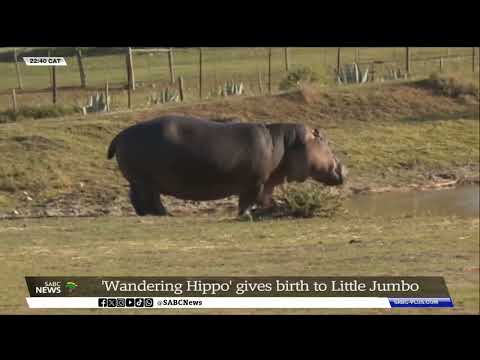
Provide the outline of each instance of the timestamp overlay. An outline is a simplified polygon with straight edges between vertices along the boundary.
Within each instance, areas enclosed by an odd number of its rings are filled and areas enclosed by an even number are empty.
[[[48,57],[23,57],[24,61],[27,66],[67,66],[66,60],[62,57],[50,57],[46,56]]]

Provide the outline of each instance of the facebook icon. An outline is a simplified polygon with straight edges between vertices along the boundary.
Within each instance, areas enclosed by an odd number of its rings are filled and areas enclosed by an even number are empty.
[[[99,298],[98,301],[98,306],[101,307],[107,307],[107,299],[105,298]]]

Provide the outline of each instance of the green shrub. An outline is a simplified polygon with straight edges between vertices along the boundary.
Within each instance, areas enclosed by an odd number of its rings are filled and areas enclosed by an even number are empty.
[[[279,89],[284,91],[293,89],[298,87],[303,83],[312,83],[318,81],[318,77],[316,73],[309,67],[302,67],[296,69],[289,72],[285,78],[281,81],[279,85]]]
[[[289,184],[284,186],[278,199],[280,202],[280,210],[284,215],[289,216],[307,218],[316,216],[321,217],[330,217],[342,211],[343,209],[343,197],[336,188],[326,187],[311,183],[305,184]]]
[[[36,107],[30,106],[26,106],[20,107],[17,111],[9,110],[4,111],[0,113],[0,123],[14,122],[19,120],[26,119],[37,119],[59,117],[81,112],[81,108],[76,106],[64,106],[45,105]]]

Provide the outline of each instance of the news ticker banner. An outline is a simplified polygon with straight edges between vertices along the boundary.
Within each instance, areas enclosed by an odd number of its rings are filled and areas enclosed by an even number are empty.
[[[440,277],[26,277],[29,295],[26,299],[29,308],[107,308],[124,309],[141,308],[146,309],[157,308],[270,308],[373,308],[450,307],[454,306],[444,279]]]

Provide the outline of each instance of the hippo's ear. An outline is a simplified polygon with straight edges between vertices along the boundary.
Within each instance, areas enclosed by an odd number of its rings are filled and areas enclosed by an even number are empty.
[[[313,130],[312,128],[312,133],[315,138],[320,138],[318,139],[323,140],[325,138],[323,134],[319,129],[315,128]]]
[[[311,130],[314,138],[322,141],[326,141],[326,137],[325,136],[319,129],[315,128]]]

